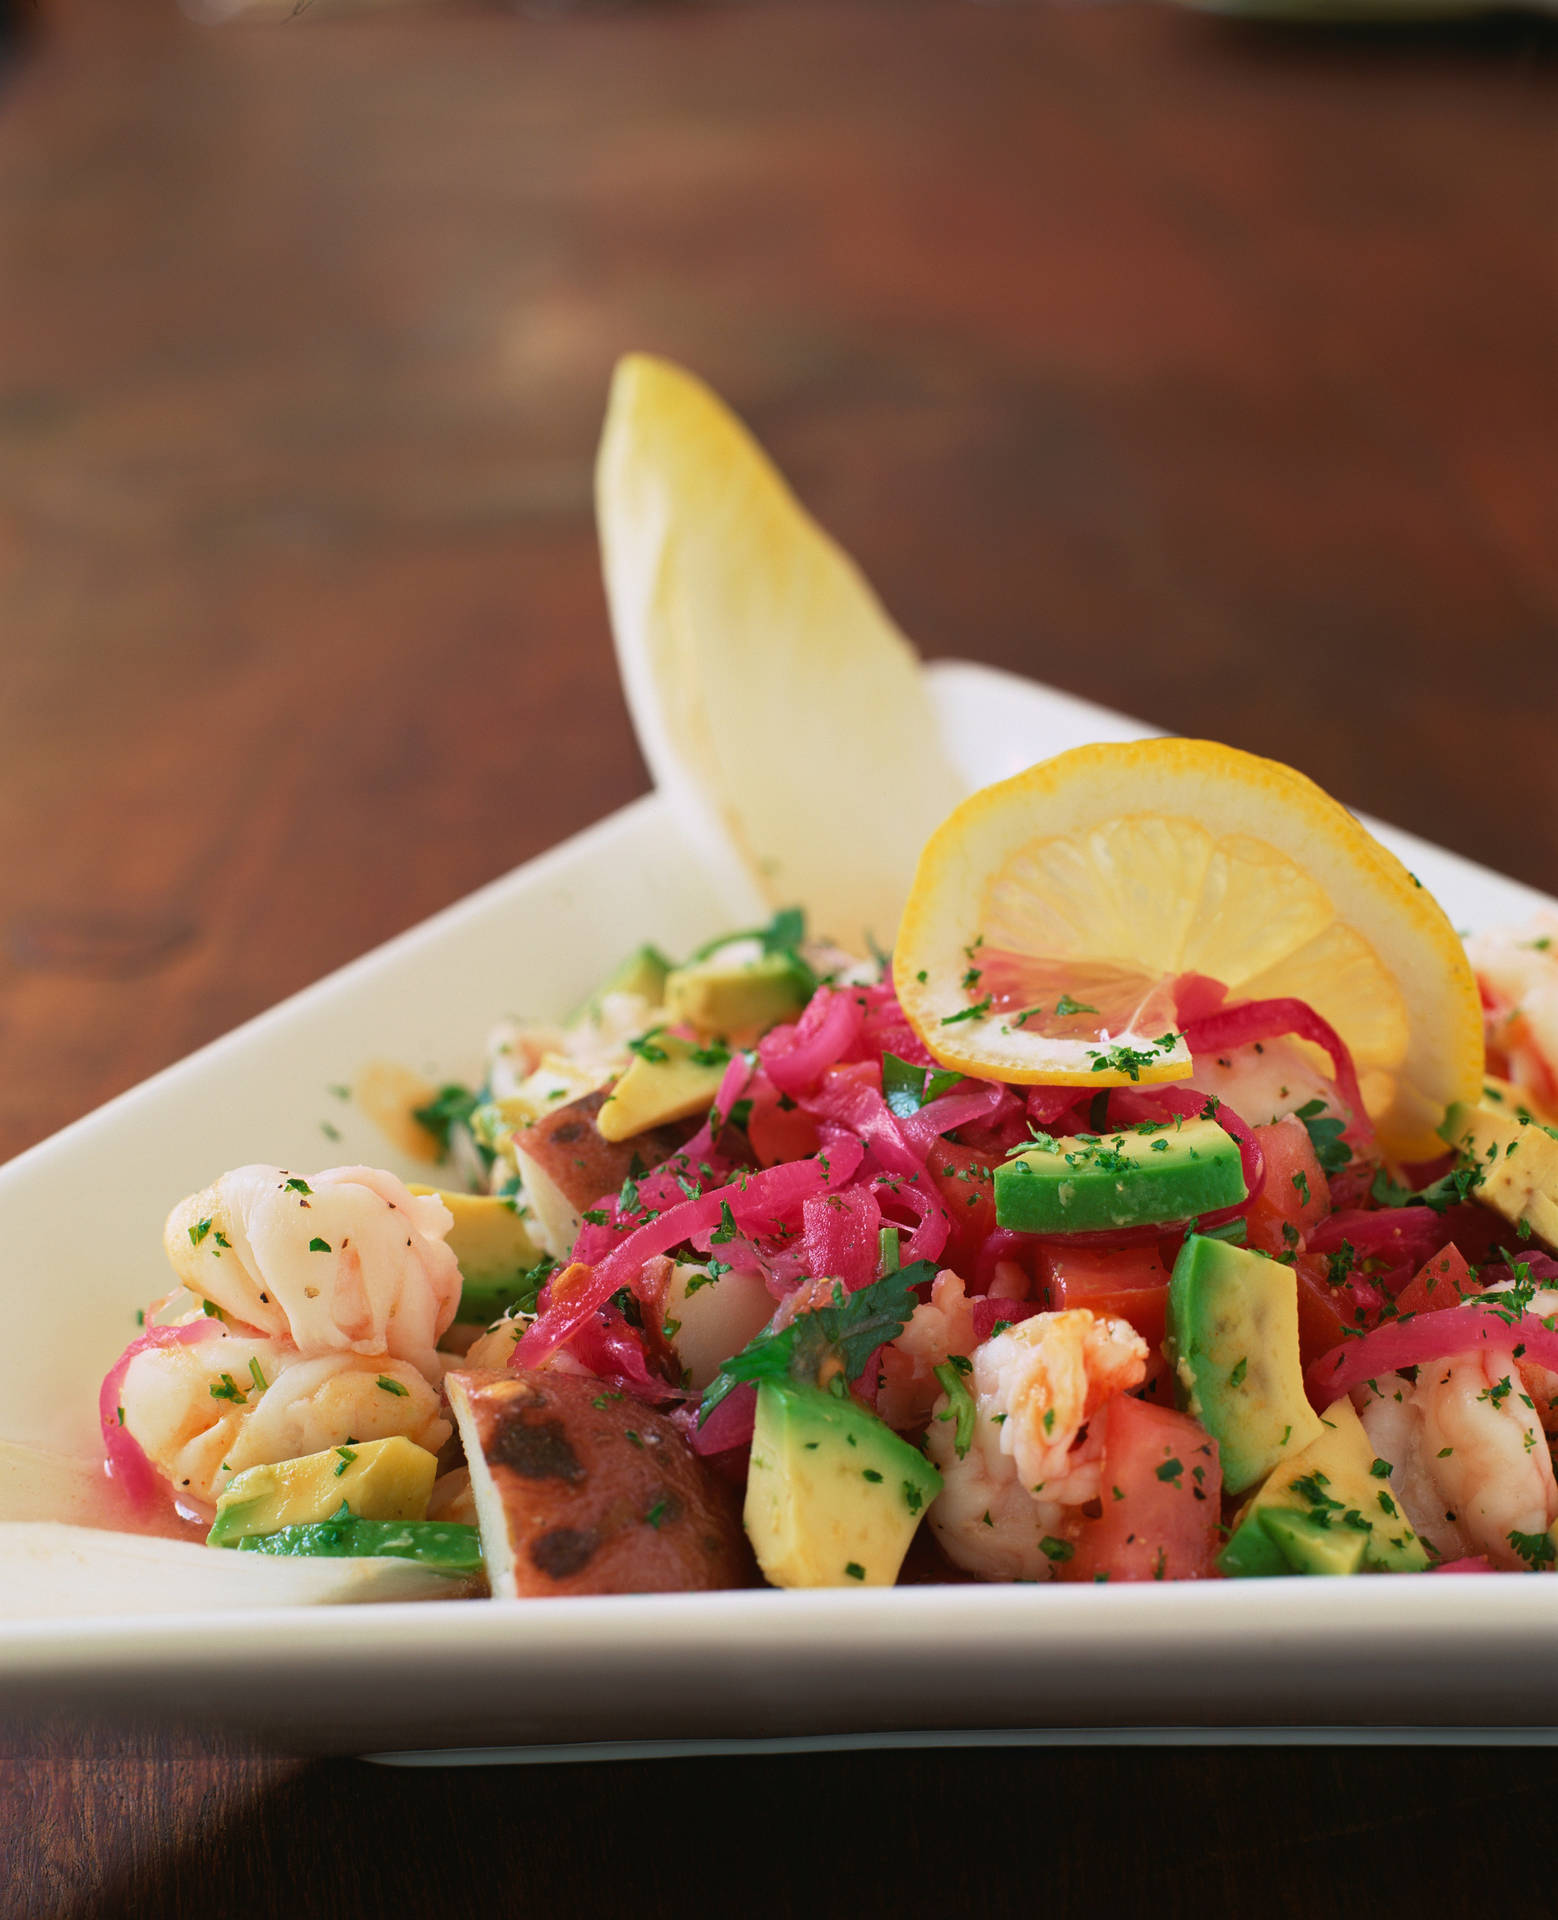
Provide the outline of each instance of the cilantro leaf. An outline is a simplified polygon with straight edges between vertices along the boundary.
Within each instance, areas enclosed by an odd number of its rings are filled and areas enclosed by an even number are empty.
[[[920,1261],[846,1295],[841,1283],[835,1286],[833,1303],[801,1313],[781,1330],[763,1332],[729,1360],[704,1393],[699,1414],[700,1425],[740,1382],[789,1381],[816,1386],[827,1361],[838,1361],[847,1380],[858,1378],[875,1349],[898,1336],[918,1303],[914,1289],[933,1280],[938,1267],[931,1261]]]
[[[958,1070],[923,1068],[908,1062],[889,1052],[883,1054],[882,1079],[884,1099],[890,1111],[899,1118],[909,1117],[961,1082],[964,1077]]]
[[[1352,1157],[1341,1137],[1345,1130],[1345,1122],[1340,1118],[1329,1114],[1322,1099],[1314,1098],[1296,1110],[1296,1115],[1304,1124],[1322,1171],[1328,1175],[1339,1172],[1349,1165]]]

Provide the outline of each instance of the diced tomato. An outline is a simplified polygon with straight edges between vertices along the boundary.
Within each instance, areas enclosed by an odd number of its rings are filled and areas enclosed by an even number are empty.
[[[1107,1249],[1049,1241],[1039,1244],[1036,1273],[1045,1290],[1048,1307],[1055,1310],[1084,1307],[1096,1313],[1125,1318],[1152,1347],[1160,1346],[1164,1337],[1169,1270],[1157,1245]]]
[[[1071,1558],[1056,1567],[1059,1577],[1083,1582],[1106,1576],[1110,1581],[1199,1578],[1213,1575],[1219,1543],[1221,1473],[1216,1442],[1189,1416],[1124,1395],[1111,1399],[1097,1418],[1104,1423],[1099,1518],[1084,1520]]]
[[[1344,1337],[1344,1329],[1354,1326],[1352,1298],[1345,1290],[1331,1286],[1327,1280],[1328,1262],[1323,1255],[1300,1254],[1295,1263],[1300,1353],[1301,1364],[1305,1367],[1340,1344]]]
[[[1462,1305],[1463,1296],[1479,1292],[1466,1260],[1457,1247],[1450,1245],[1429,1258],[1396,1297],[1396,1307],[1400,1314],[1428,1312]]]
[[[786,1098],[763,1075],[759,1079],[746,1129],[754,1152],[763,1167],[809,1157],[818,1151],[819,1135],[815,1121],[792,1102],[783,1105]]]
[[[1264,1188],[1247,1213],[1247,1245],[1273,1255],[1297,1248],[1307,1233],[1331,1211],[1328,1185],[1303,1122],[1291,1114],[1274,1123],[1252,1129],[1265,1158],[1266,1174]]]
[[[979,1250],[997,1225],[991,1164],[986,1156],[974,1149],[948,1140],[937,1140],[928,1156],[927,1164],[951,1218],[951,1232],[941,1259],[969,1280],[973,1280]]]

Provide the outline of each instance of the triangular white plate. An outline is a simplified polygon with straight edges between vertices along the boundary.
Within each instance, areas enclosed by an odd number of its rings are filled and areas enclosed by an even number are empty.
[[[751,1592],[523,1603],[460,1602],[206,1612],[172,1592],[169,1613],[0,1621],[0,1710],[67,1706],[222,1725],[305,1751],[687,1744],[942,1737],[964,1727],[1097,1737],[1306,1725],[1544,1728],[1558,1722],[1558,1580],[1425,1576],[1351,1581],[1279,1581],[1101,1589],[956,1586],[842,1593]],[[329,1094],[373,1061],[397,1061],[433,1077],[474,1075],[486,1027],[509,1011],[559,1016],[636,941],[683,951],[727,926],[731,908],[697,865],[668,806],[652,795],[497,882],[128,1093],[0,1169],[0,1289],[8,1335],[0,1354],[0,1438],[89,1458],[94,1451],[96,1382],[133,1331],[135,1308],[166,1286],[159,1232],[168,1205],[227,1166],[261,1158],[303,1168],[360,1159],[415,1173],[365,1117]],[[1088,739],[1141,737],[1152,728],[985,667],[944,662],[930,671],[949,746],[975,785]],[[1526,916],[1542,896],[1391,828],[1376,828],[1465,928]]]

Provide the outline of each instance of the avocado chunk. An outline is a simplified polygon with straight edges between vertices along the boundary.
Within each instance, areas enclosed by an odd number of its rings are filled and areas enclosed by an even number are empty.
[[[1430,1556],[1402,1512],[1351,1402],[1342,1396],[1320,1416],[1318,1437],[1284,1458],[1240,1512],[1217,1565],[1229,1577],[1254,1577],[1337,1570],[1334,1565],[1319,1566],[1296,1545],[1312,1530],[1363,1541],[1358,1570],[1369,1572],[1424,1571]],[[1296,1533],[1279,1514],[1303,1519],[1308,1526]]]
[[[1194,1119],[1175,1125],[1129,1128],[1101,1136],[1091,1134],[1035,1140],[995,1170],[994,1191],[998,1226],[1028,1233],[1061,1233],[1180,1221],[1239,1203],[1246,1193],[1238,1143],[1211,1119]]]
[[[220,1497],[207,1545],[233,1547],[251,1535],[269,1534],[283,1528],[324,1521],[344,1503],[359,1517],[377,1521],[421,1520],[438,1470],[435,1455],[402,1436],[344,1446],[281,1462],[253,1467],[234,1475]]]
[[[1441,1136],[1479,1171],[1474,1196],[1525,1233],[1533,1233],[1548,1247],[1558,1252],[1558,1128],[1550,1127],[1510,1103],[1494,1090],[1478,1104],[1457,1103],[1448,1110]]]
[[[759,1389],[743,1520],[764,1578],[778,1587],[892,1586],[925,1509],[941,1490],[942,1478],[922,1455],[855,1400],[809,1385],[763,1381]]]
[[[688,1023],[701,1034],[746,1044],[780,1022],[794,1018],[810,999],[814,984],[810,971],[789,952],[762,952],[756,941],[742,941],[722,947],[671,972],[666,978],[664,1004],[672,1024]]]
[[[648,1129],[706,1112],[713,1100],[731,1056],[725,1047],[707,1047],[658,1029],[635,1044],[634,1056],[601,1105],[596,1124],[604,1139],[618,1143]]]
[[[1256,1483],[1285,1455],[1306,1446],[1321,1434],[1320,1421],[1306,1399],[1299,1350],[1296,1280],[1293,1269],[1267,1256],[1204,1235],[1188,1234],[1173,1269],[1168,1290],[1166,1354],[1175,1368],[1177,1404],[1199,1421],[1218,1442],[1225,1489],[1236,1493]]]
[[[513,1306],[533,1297],[532,1271],[544,1257],[514,1205],[506,1198],[489,1194],[469,1194],[413,1185],[408,1190],[414,1194],[436,1193],[455,1218],[446,1240],[460,1267],[463,1294],[456,1318],[462,1322],[488,1324]]]
[[[248,1535],[238,1542],[238,1550],[280,1555],[314,1555],[336,1557],[407,1558],[435,1572],[463,1578],[482,1568],[479,1530],[472,1525],[421,1521],[383,1521],[360,1518],[344,1508],[327,1519],[310,1524],[288,1526],[266,1534]]]
[[[1308,1515],[1280,1508],[1261,1512],[1259,1524],[1276,1545],[1291,1571],[1313,1575],[1342,1576],[1356,1574],[1362,1565],[1367,1542],[1367,1533],[1355,1528],[1333,1528]]]
[[[666,979],[671,970],[671,963],[655,946],[646,943],[633,950],[590,996],[569,1020],[570,1027],[586,1022],[599,1023],[603,1003],[608,995],[631,994],[641,998],[652,1008],[662,1005]]]

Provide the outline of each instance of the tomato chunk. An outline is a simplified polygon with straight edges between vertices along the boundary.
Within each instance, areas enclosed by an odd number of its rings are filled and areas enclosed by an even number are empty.
[[[1171,1272],[1160,1247],[1153,1245],[1107,1249],[1048,1241],[1040,1244],[1037,1257],[1038,1278],[1045,1287],[1047,1304],[1053,1310],[1083,1307],[1127,1320],[1152,1347],[1159,1347],[1164,1339],[1167,1291]]]
[[[1340,1344],[1344,1337],[1344,1330],[1355,1326],[1353,1315],[1355,1303],[1348,1291],[1330,1285],[1327,1278],[1328,1262],[1323,1255],[1301,1254],[1295,1263],[1301,1365],[1305,1367]]]
[[[1247,1246],[1272,1254],[1297,1250],[1309,1232],[1331,1211],[1328,1185],[1303,1122],[1291,1114],[1274,1123],[1252,1129],[1266,1162],[1265,1185],[1247,1213]]]
[[[1397,1310],[1401,1314],[1428,1312],[1462,1305],[1463,1296],[1477,1294],[1481,1290],[1474,1281],[1469,1265],[1457,1246],[1451,1245],[1430,1257],[1396,1297]]]
[[[809,1157],[817,1152],[820,1143],[816,1122],[791,1101],[786,1105],[786,1097],[764,1077],[760,1077],[747,1124],[747,1132],[754,1153],[763,1167]]]
[[[1098,1417],[1104,1424],[1100,1517],[1084,1521],[1071,1558],[1057,1566],[1058,1577],[1075,1581],[1209,1578],[1214,1573],[1219,1541],[1221,1473],[1216,1442],[1190,1416],[1123,1395],[1109,1401]]]
[[[989,1159],[977,1150],[945,1139],[936,1141],[927,1158],[928,1167],[951,1217],[951,1232],[941,1259],[967,1279],[973,1280],[978,1253],[997,1225],[992,1170]]]

